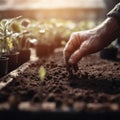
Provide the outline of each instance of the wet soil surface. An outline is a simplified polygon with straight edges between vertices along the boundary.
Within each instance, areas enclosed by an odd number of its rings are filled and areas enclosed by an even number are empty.
[[[5,102],[9,103],[12,107],[18,106],[21,102],[29,102],[32,104],[40,104],[39,108],[40,107],[45,103],[47,104],[47,108],[50,107],[47,103],[55,103],[50,105],[52,110],[54,108],[55,110],[60,109],[66,109],[66,107],[70,107],[68,108],[73,109],[76,111],[119,111],[120,109],[120,62],[118,61],[110,61],[101,59],[98,54],[89,55],[89,56],[83,58],[78,64],[79,70],[76,72],[73,71],[74,76],[70,77],[63,60],[62,52],[59,52],[47,58],[43,58],[33,63],[33,61],[31,64],[24,72],[20,72],[18,77],[15,77],[13,81],[8,85],[0,91],[0,103],[5,103]],[[43,65],[47,72],[47,74],[41,88],[41,83],[38,74],[39,69],[41,65]]]

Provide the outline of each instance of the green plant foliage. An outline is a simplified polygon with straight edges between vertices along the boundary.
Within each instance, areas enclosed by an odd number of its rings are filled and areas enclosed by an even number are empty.
[[[12,31],[15,32],[20,33],[22,30],[22,28],[19,22],[15,21],[17,22],[12,23],[11,26]]]
[[[40,80],[43,81],[44,81],[46,74],[46,68],[45,70],[44,66],[41,66],[38,73],[39,75]]]
[[[2,19],[0,22],[0,53],[3,52],[8,52],[15,50],[17,51],[25,49],[29,49],[31,43],[32,44],[34,45],[39,44],[43,45],[45,44],[49,46],[54,46],[55,48],[57,47],[64,46],[67,42],[72,32],[74,32],[82,30],[89,29],[95,26],[95,23],[91,21],[83,21],[77,22],[70,20],[57,19],[53,18],[49,19],[45,19],[39,20],[41,21],[25,18],[21,18],[21,16],[10,19]]]
[[[0,55],[1,57],[3,53],[10,53],[11,51],[12,49],[13,51],[13,46],[12,37],[14,34],[13,29],[12,31],[11,25],[15,22],[20,18],[22,17],[19,17],[21,16],[9,19],[2,19],[0,22]]]

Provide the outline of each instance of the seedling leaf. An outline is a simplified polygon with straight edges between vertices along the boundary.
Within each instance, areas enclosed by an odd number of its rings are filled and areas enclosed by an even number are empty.
[[[46,68],[45,70],[44,66],[41,66],[39,70],[39,77],[41,81],[44,81],[44,79],[46,75]]]

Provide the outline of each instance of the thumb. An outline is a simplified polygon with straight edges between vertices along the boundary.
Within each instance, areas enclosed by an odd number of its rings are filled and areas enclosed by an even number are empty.
[[[71,56],[68,62],[68,63],[73,65],[74,64],[75,64],[84,56],[88,55],[90,52],[91,54],[88,43],[86,42],[84,42],[80,47],[80,48],[75,51]]]

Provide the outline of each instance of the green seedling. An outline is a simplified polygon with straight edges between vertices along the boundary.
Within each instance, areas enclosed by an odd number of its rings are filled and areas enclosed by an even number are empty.
[[[10,53],[13,49],[13,39],[12,38],[15,33],[14,32],[11,26],[13,26],[11,25],[17,21],[17,20],[21,18],[21,16],[17,17],[9,19],[2,19],[0,22],[0,54],[6,53]]]
[[[44,66],[41,66],[38,72],[39,77],[40,81],[40,88],[39,93],[40,99],[42,102],[43,94],[43,89],[44,81],[46,74],[46,68],[45,70]]]
[[[39,77],[42,82],[44,81],[46,74],[46,70],[42,65],[39,70]]]

